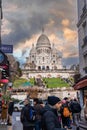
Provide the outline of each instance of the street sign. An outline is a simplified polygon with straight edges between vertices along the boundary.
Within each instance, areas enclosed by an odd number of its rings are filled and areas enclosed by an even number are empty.
[[[13,53],[13,45],[4,45],[2,44],[0,48],[2,52],[7,53]]]

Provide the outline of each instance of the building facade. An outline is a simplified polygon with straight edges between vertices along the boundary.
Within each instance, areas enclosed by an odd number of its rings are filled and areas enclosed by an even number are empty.
[[[79,69],[80,72],[80,76],[81,74],[80,79],[84,80],[85,78],[86,80],[87,72],[87,0],[82,0],[84,1],[81,0],[76,1],[78,2],[78,21],[77,25],[78,29],[78,40],[79,44],[78,42],[79,46],[79,63],[80,71]],[[84,96],[84,93],[84,92],[82,89],[81,92],[82,93],[83,93],[82,95],[81,93],[82,96],[81,102],[82,106],[83,106],[83,105],[85,101],[84,101],[87,96],[87,92],[86,91]],[[84,87],[86,89],[87,84],[85,87],[84,85],[77,88]]]
[[[78,29],[78,37],[79,53],[79,66],[80,78],[74,86],[75,89],[78,90],[79,90],[78,98],[79,98],[81,106],[82,106],[82,109],[85,104],[87,99],[87,0],[77,0],[78,10],[78,21],[77,25]],[[84,114],[81,114],[81,118],[82,118],[79,124],[79,126],[83,129],[81,130],[86,129],[87,129],[87,124],[86,120],[83,119],[85,119]]]
[[[49,39],[45,34],[41,34],[37,41],[36,45],[35,47],[33,43],[32,46],[32,48],[31,48],[29,57],[27,57],[27,60],[24,68],[27,69],[33,70],[31,69],[40,70],[49,70],[62,69],[62,58],[58,53],[58,51],[55,47],[53,43],[53,45],[51,44]]]
[[[67,78],[73,75],[74,75],[74,71],[70,70],[68,70],[64,69],[62,63],[62,59],[61,52],[56,49],[55,45],[51,43],[49,39],[44,33],[43,31],[42,33],[39,37],[35,45],[33,44],[32,43],[32,47],[30,51],[29,57],[26,58],[26,63],[24,64],[24,68],[22,69],[23,77],[29,77],[27,78],[34,77],[39,77],[37,76],[46,77],[57,77],[61,76],[62,77]]]
[[[78,24],[77,25],[78,29],[78,33],[79,47],[79,62],[81,77],[82,77],[86,75],[87,75],[87,0],[78,0]]]
[[[1,26],[2,14],[2,0],[0,0],[0,46],[1,44]]]

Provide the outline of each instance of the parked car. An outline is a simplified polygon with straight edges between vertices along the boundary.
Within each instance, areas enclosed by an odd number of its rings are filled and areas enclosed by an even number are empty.
[[[14,109],[20,111],[24,106],[24,99],[23,101],[19,101],[19,102],[14,104]],[[32,107],[33,105],[33,99],[30,99],[30,103]]]

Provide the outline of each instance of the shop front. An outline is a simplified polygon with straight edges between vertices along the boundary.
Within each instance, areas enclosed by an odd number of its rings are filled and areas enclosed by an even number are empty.
[[[78,124],[81,130],[85,130],[86,129],[87,130],[87,119],[85,117],[84,109],[86,104],[87,98],[87,76],[86,76],[82,78],[75,84],[74,83],[74,87],[73,85],[74,89],[80,91],[78,93],[78,97],[82,108],[81,112],[80,121],[79,120]]]

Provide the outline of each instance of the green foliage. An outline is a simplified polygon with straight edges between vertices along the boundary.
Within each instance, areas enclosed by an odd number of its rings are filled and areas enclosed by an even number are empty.
[[[34,78],[29,79],[29,80],[21,78],[19,78],[15,80],[13,84],[14,87],[19,88],[17,87],[22,87],[22,85],[28,82],[30,82],[31,85],[34,85]]]
[[[30,78],[29,80],[32,85],[35,85],[35,81],[34,78]]]
[[[48,88],[57,88],[60,87],[58,88],[65,87],[69,87],[69,84],[64,81],[63,79],[59,78],[44,78],[43,80],[47,87]]]
[[[2,97],[4,100],[8,102],[10,98],[10,95],[8,94],[4,94]]]
[[[61,78],[43,78],[43,82],[44,82],[47,88],[55,88],[68,87],[70,86],[70,84],[66,82]],[[29,80],[21,78],[18,79],[17,78],[13,84],[14,87],[19,88],[17,87],[22,87],[23,84],[27,82],[31,82],[30,83],[33,87],[35,84],[35,79],[34,78],[30,78]],[[71,77],[68,79],[73,82],[73,78]]]
[[[22,84],[28,81],[28,80],[21,78],[19,78],[15,80],[13,84],[14,87],[19,88],[17,87],[22,87]]]

